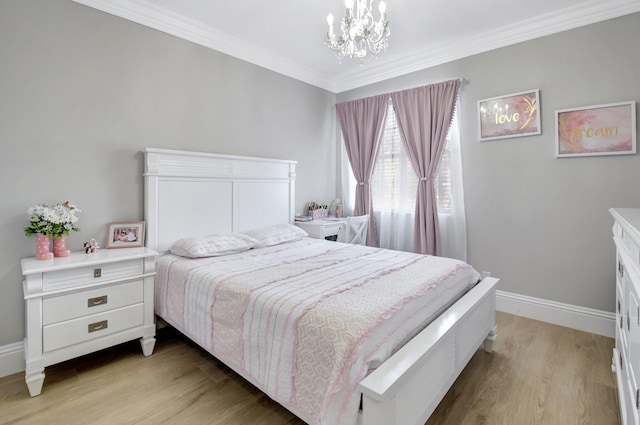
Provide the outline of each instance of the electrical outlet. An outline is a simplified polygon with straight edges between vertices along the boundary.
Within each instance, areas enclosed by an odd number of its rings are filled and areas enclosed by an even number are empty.
[[[484,278],[492,276],[491,275],[491,273],[487,271],[483,271],[481,272],[481,276],[484,280]]]

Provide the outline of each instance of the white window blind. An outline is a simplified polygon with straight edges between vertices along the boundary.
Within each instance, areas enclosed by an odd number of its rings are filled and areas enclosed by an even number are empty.
[[[451,152],[450,148],[451,142],[451,131],[449,131],[442,154],[438,170],[438,173],[435,188],[436,186],[436,192],[438,207],[438,214],[451,214],[452,203],[451,186]]]
[[[418,180],[405,148],[391,101],[389,101],[388,111],[382,140],[372,180],[372,190],[374,210],[388,212],[415,212],[415,203]],[[436,182],[436,190],[439,214],[449,214],[451,210],[450,154],[449,149],[449,135],[442,154]]]
[[[414,170],[402,141],[400,132],[391,101],[389,101],[388,111],[383,136],[377,158],[371,185],[373,198],[374,210],[388,212],[414,212],[418,178]]]

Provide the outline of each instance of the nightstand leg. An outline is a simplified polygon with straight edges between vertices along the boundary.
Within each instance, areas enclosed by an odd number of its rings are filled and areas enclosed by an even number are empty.
[[[45,378],[44,369],[40,369],[38,370],[25,373],[25,380],[29,390],[31,397],[38,396],[41,392],[43,384]]]
[[[151,336],[147,336],[140,338],[140,342],[143,353],[146,356],[150,356],[153,352],[155,344],[155,337]]]

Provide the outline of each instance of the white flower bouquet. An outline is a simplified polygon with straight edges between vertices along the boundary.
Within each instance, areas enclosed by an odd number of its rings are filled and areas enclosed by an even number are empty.
[[[81,212],[78,208],[68,203],[68,201],[61,204],[56,204],[52,206],[41,204],[30,207],[27,212],[29,216],[29,226],[25,228],[25,235],[30,236],[36,234],[49,235],[56,239],[63,235],[67,235],[72,231],[77,231],[81,230],[76,226],[78,219],[76,213]]]

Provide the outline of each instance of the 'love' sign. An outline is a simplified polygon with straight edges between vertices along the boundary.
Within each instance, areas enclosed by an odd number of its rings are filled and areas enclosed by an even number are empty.
[[[486,140],[540,134],[540,124],[538,98],[538,90],[526,92],[479,101],[478,104],[480,128],[480,140]]]

